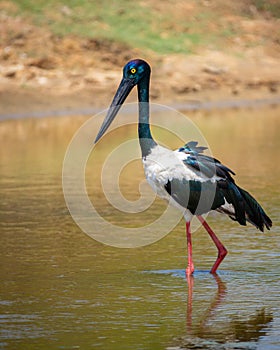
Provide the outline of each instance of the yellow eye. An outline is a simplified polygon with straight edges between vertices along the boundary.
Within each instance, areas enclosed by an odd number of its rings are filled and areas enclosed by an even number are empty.
[[[136,69],[134,68],[133,68],[129,71],[133,74],[137,73],[136,72]]]

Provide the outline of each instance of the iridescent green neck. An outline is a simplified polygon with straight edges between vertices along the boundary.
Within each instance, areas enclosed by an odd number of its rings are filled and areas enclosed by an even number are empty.
[[[138,90],[139,112],[138,133],[140,145],[142,153],[143,158],[147,156],[151,151],[151,150],[156,144],[152,136],[150,128],[149,119],[149,84],[150,76],[148,75],[142,79],[138,84]]]

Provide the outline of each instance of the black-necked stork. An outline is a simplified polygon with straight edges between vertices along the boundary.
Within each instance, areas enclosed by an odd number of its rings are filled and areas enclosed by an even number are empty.
[[[156,193],[183,211],[186,222],[186,231],[188,251],[188,265],[186,271],[188,277],[194,272],[194,266],[192,258],[192,250],[190,224],[192,218],[196,215],[208,233],[218,249],[218,256],[210,272],[214,274],[227,253],[226,249],[201,215],[213,210],[226,214],[232,219],[245,226],[247,221],[263,232],[265,226],[268,230],[272,226],[272,222],[260,205],[248,192],[237,186],[232,176],[234,172],[214,158],[203,154],[205,147],[200,147],[193,140],[177,150],[173,151],[158,145],[152,136],[149,121],[149,87],[151,70],[148,63],[140,59],[136,59],[127,63],[123,69],[123,77],[112,102],[109,110],[95,140],[96,143],[107,130],[133,87],[137,85],[138,91],[139,118],[138,127],[138,133],[146,179]]]

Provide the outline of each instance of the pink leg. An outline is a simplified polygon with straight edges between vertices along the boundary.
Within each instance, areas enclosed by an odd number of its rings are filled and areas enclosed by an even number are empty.
[[[187,330],[190,332],[192,329],[192,314],[193,296],[194,279],[193,275],[188,275],[187,278],[188,285],[188,289],[187,308]]]
[[[202,224],[208,233],[215,244],[218,250],[218,256],[210,272],[213,274],[215,274],[219,266],[227,254],[227,250],[215,234],[207,223],[203,218],[202,216],[197,216],[199,220]]]
[[[190,222],[186,222],[186,234],[187,240],[188,258],[188,265],[186,269],[186,273],[187,277],[192,275],[194,271],[194,266],[192,258],[192,248],[191,237],[190,226]]]

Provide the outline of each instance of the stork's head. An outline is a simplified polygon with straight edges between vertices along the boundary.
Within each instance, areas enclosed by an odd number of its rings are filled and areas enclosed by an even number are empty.
[[[123,71],[123,77],[118,88],[116,93],[114,97],[108,112],[106,116],[95,140],[95,143],[100,139],[109,127],[112,122],[117,114],[121,106],[124,102],[127,97],[134,86],[140,84],[145,77],[149,79],[151,70],[149,64],[143,60],[139,59],[135,59],[130,61],[124,66]]]
[[[123,79],[126,79],[132,82],[133,86],[137,85],[142,78],[150,75],[150,71],[151,71],[150,67],[146,61],[139,59],[129,61],[124,67],[123,70]]]

